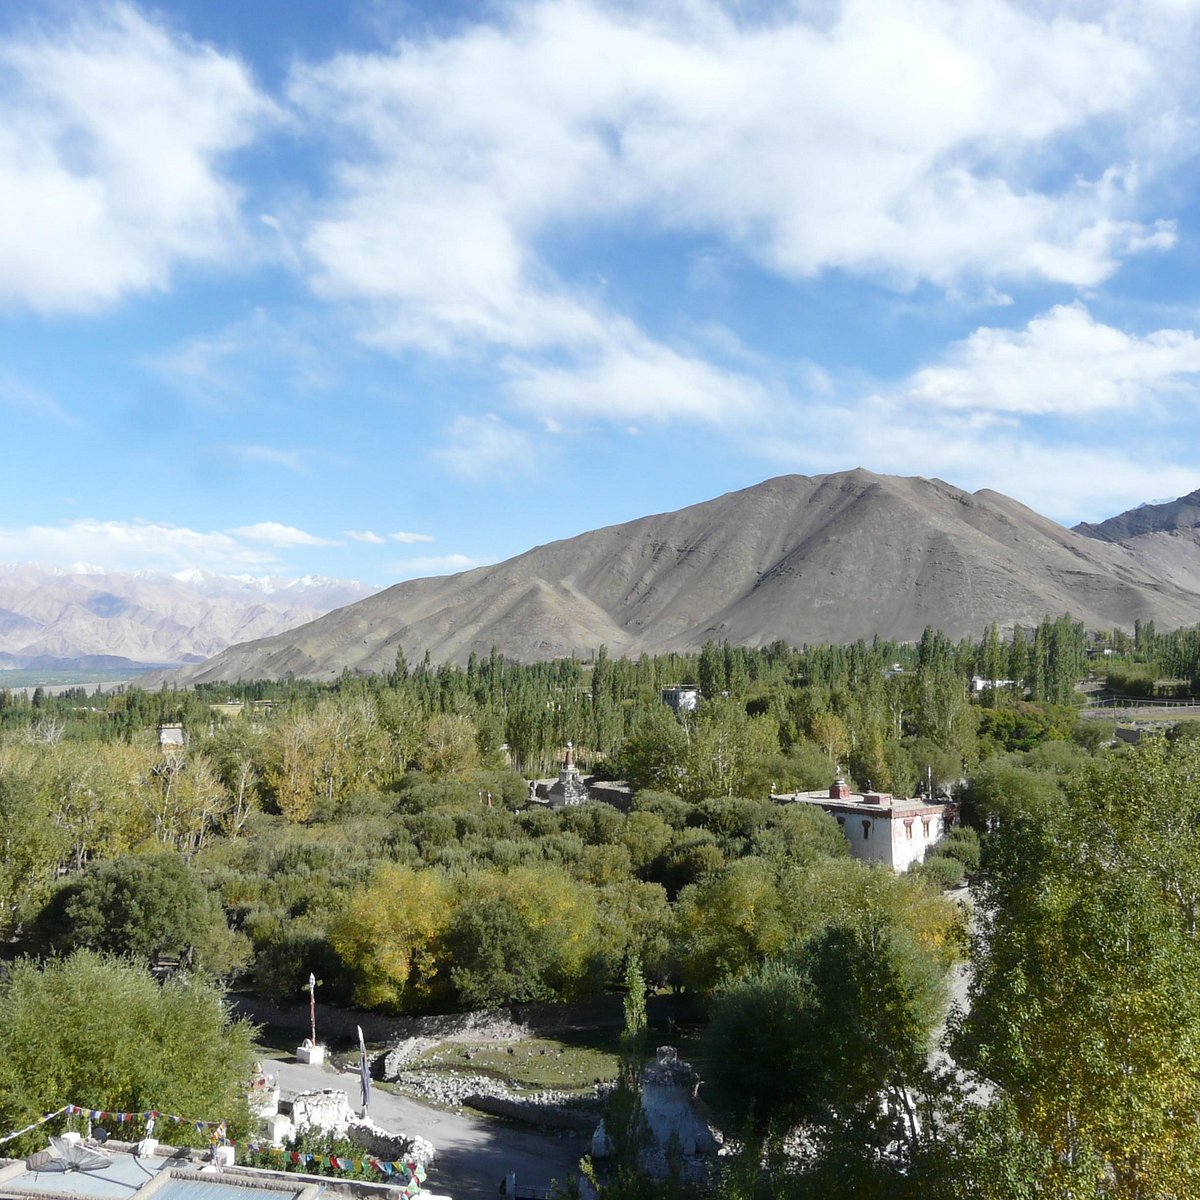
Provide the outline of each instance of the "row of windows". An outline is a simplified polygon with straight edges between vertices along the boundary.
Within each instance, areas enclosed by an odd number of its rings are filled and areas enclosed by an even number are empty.
[[[912,840],[914,818],[906,818],[904,822],[907,839]],[[869,839],[873,822],[865,818],[862,822],[864,840]],[[930,829],[930,818],[921,818],[922,830],[925,839],[929,839]],[[846,818],[840,815],[836,818],[840,826],[845,826]]]

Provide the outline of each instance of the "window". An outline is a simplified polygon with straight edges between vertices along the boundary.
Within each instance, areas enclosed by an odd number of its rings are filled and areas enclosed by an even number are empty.
[[[862,821],[863,829],[863,835],[864,839],[869,839],[871,828],[871,824],[870,820],[865,819]]]
[[[930,822],[928,818],[922,818],[923,836],[928,839],[930,831]]]
[[[911,818],[905,819],[904,823],[906,832],[906,837],[911,841],[913,834],[913,821]]]

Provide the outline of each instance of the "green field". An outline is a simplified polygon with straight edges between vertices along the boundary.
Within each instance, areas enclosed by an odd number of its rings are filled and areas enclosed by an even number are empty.
[[[126,682],[134,682],[142,675],[156,668],[146,667],[128,667],[109,670],[93,670],[89,671],[16,669],[0,671],[0,688],[7,689],[42,687],[85,687],[91,689],[97,686],[106,686]]]

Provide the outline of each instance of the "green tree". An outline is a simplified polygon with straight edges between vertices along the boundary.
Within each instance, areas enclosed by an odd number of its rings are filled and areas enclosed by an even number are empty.
[[[730,983],[716,998],[706,1046],[715,1079],[738,1115],[751,1121],[758,1132],[785,1131],[802,1121],[824,1154],[833,1154],[841,1164],[854,1157],[876,1158],[896,1142],[905,1147],[902,1157],[911,1159],[920,1146],[921,1120],[917,1111],[918,1097],[931,1089],[927,1065],[932,1033],[945,1007],[946,967],[880,913],[854,925],[830,925],[809,939],[792,963],[768,962]]]
[[[197,969],[223,978],[244,964],[244,943],[229,928],[218,900],[208,892],[198,873],[175,853],[163,852],[144,856],[131,856],[96,864],[60,889],[39,917],[38,929],[56,950],[67,953],[77,949],[88,949],[142,961],[162,956],[190,960]]]
[[[1014,681],[1014,690],[1021,691],[1031,685],[1031,655],[1025,628],[1018,624],[1014,626],[1012,638],[1009,644],[1008,669],[1008,677]]]
[[[32,781],[25,777],[0,775],[0,935],[7,939],[19,925],[23,912],[37,908],[51,889],[56,868],[66,849],[66,839],[62,829],[55,826]]]
[[[196,1120],[226,1120],[230,1138],[243,1139],[251,1128],[245,1090],[251,1074],[253,1027],[231,1018],[220,991],[195,979],[158,985],[141,966],[83,951],[43,965],[19,959],[0,980],[0,1126],[8,1131],[70,1102],[116,1112],[156,1110]],[[188,1144],[206,1144],[208,1135],[186,1124],[171,1127],[171,1139]],[[5,1147],[7,1153],[22,1153],[44,1142],[44,1132]]]
[[[816,1091],[817,1068],[814,1042],[812,986],[807,973],[777,958],[725,984],[714,1000],[705,1037],[705,1054],[711,1078],[727,1107],[741,1123],[764,1133],[773,1128],[791,1129]]]
[[[1053,814],[1025,813],[1005,821],[1003,833],[986,839],[979,876],[979,935],[973,955],[972,1005],[956,1037],[956,1057],[984,1077],[1012,1107],[1021,1132],[1047,1153],[1047,1184],[1065,1196],[1083,1171],[1113,1180],[1105,1194],[1126,1197],[1188,1195],[1200,1188],[1200,1129],[1193,1117],[1200,1099],[1200,997],[1192,983],[1200,966],[1194,920],[1196,898],[1194,753],[1175,761],[1161,741],[1097,765],[1067,789],[1064,803]]]
[[[720,647],[710,639],[701,649],[698,666],[698,680],[702,696],[707,700],[719,698],[726,687],[726,676],[725,657]]]
[[[352,892],[329,931],[329,938],[340,959],[354,973],[354,1002],[368,1008],[383,1008],[394,1011],[426,1005],[445,988],[443,939],[451,916],[451,892],[443,874],[434,870],[413,871],[394,864],[381,864],[368,885]]]
[[[533,1000],[566,999],[587,988],[590,973],[600,965],[596,907],[592,892],[562,871],[547,865],[538,867],[517,867],[508,872],[480,871],[468,877],[458,897],[446,937],[451,979],[460,1002],[470,1008]]]
[[[675,910],[675,945],[682,978],[689,986],[706,993],[716,990],[727,980],[782,953],[795,933],[779,884],[779,876],[772,864],[763,859],[750,857],[737,860],[722,870],[711,872],[681,891]]]
[[[620,772],[636,790],[651,789],[680,795],[687,772],[688,735],[684,727],[665,706],[658,706],[638,727],[625,743],[620,756]]]

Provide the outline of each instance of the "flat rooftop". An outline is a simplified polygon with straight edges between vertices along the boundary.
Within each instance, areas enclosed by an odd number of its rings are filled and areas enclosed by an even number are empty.
[[[802,791],[772,794],[771,800],[783,804],[800,802],[819,805],[827,809],[876,815],[889,813],[902,816],[912,816],[942,811],[949,802],[920,796],[911,798],[878,792],[859,793],[851,792],[837,796],[831,795],[832,788],[812,791]]]
[[[4,1200],[117,1200],[151,1200],[264,1200],[316,1200],[320,1185],[299,1178],[294,1182],[275,1175],[261,1175],[250,1168],[224,1167],[216,1173],[200,1173],[201,1164],[184,1155],[156,1155],[139,1158],[127,1149],[112,1149],[100,1148],[110,1161],[105,1167],[91,1170],[69,1169],[57,1161],[31,1169],[25,1161],[0,1162],[0,1197]]]

